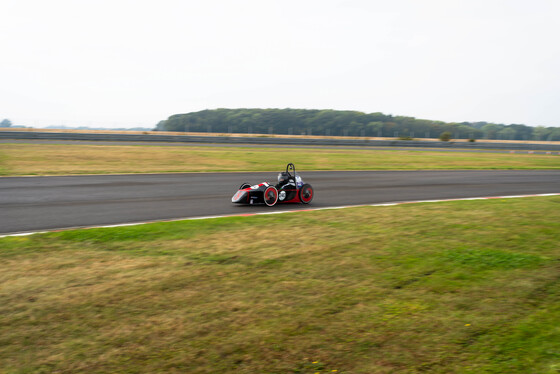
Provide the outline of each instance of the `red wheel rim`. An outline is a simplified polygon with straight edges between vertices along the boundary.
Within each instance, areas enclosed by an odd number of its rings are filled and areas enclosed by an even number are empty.
[[[278,192],[275,187],[270,186],[265,190],[264,195],[264,201],[266,205],[271,206],[275,205],[278,199]]]
[[[313,198],[313,191],[312,187],[308,185],[306,186],[304,185],[301,190],[300,194],[300,198],[303,203],[309,203]]]

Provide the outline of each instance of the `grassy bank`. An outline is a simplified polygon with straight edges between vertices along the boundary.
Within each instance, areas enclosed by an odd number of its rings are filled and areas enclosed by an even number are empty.
[[[179,172],[260,171],[276,170],[289,162],[295,163],[300,170],[406,170],[429,169],[560,169],[560,156],[554,155],[421,151],[349,149],[310,149],[222,147],[172,147],[166,146],[72,145],[34,144],[2,144],[0,150],[0,175],[54,175],[77,174],[144,173]]]
[[[121,228],[82,230],[0,239],[0,368],[6,373],[53,372],[79,372],[300,373],[558,373],[560,361],[560,197],[454,202],[383,207],[372,207],[278,215],[164,223]]]

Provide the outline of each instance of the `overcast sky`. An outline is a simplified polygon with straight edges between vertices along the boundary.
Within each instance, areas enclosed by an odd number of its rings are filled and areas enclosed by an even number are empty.
[[[0,118],[10,118],[14,124],[43,126],[53,124],[116,127],[151,126],[173,114],[216,108],[298,108],[356,110],[447,121],[486,121],[505,124],[522,123],[529,125],[560,126],[560,1],[554,0],[382,0],[201,0],[195,1],[147,0],[0,0]]]

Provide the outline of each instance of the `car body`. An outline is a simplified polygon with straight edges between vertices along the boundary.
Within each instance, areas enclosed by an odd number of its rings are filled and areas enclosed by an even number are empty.
[[[232,198],[232,203],[253,205],[254,204],[264,204],[269,206],[273,206],[280,203],[299,203],[308,204],[312,201],[314,194],[313,187],[302,180],[301,176],[296,173],[294,164],[290,163],[286,166],[286,171],[278,174],[278,183],[274,185],[268,182],[264,182],[252,185],[248,183],[243,183],[239,188]]]

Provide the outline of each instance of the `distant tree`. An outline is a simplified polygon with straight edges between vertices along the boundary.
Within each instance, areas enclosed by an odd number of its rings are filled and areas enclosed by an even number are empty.
[[[560,139],[560,128],[556,128],[552,129],[552,130],[548,140],[553,141],[559,141]]]
[[[372,121],[367,124],[367,132],[369,136],[377,136],[382,135],[383,123],[384,122],[376,121]]]
[[[515,140],[528,140],[532,137],[532,133],[533,129],[532,127],[520,124],[512,124],[508,126],[508,127],[514,130],[515,130]]]
[[[246,108],[232,109],[221,108],[173,115],[157,124],[155,128],[160,131],[199,132],[207,132],[209,128],[212,132],[225,133],[231,132],[238,133],[268,134],[272,127],[275,134],[285,134],[296,135],[309,133],[318,134],[328,134],[334,136],[378,136],[389,137],[400,136],[433,137],[448,131],[451,137],[468,139],[475,138],[526,140],[537,138],[544,139],[555,139],[559,136],[554,128],[536,128],[520,124],[507,125],[484,122],[471,122],[449,123],[404,116],[395,116],[379,112],[371,113],[325,109],[321,110],[309,109],[256,109]]]
[[[548,135],[550,134],[550,130],[546,128],[543,126],[536,126],[538,127],[534,128],[533,132],[535,140],[543,140],[547,139]]]
[[[498,134],[501,139],[508,140],[513,140],[515,136],[515,132],[516,133],[514,129],[510,127],[507,127],[503,129],[499,131],[498,130]]]
[[[495,139],[497,135],[498,131],[500,131],[500,126],[492,123],[488,123],[481,127],[481,129],[484,133],[487,139]]]
[[[7,119],[3,119],[0,123],[0,127],[10,127],[12,126],[12,122],[11,121]]]
[[[157,131],[165,131],[165,121],[163,120],[161,121],[159,121],[154,130]]]
[[[446,131],[442,133],[441,133],[439,137],[440,141],[450,141],[452,137],[452,136],[451,132],[447,131]]]

